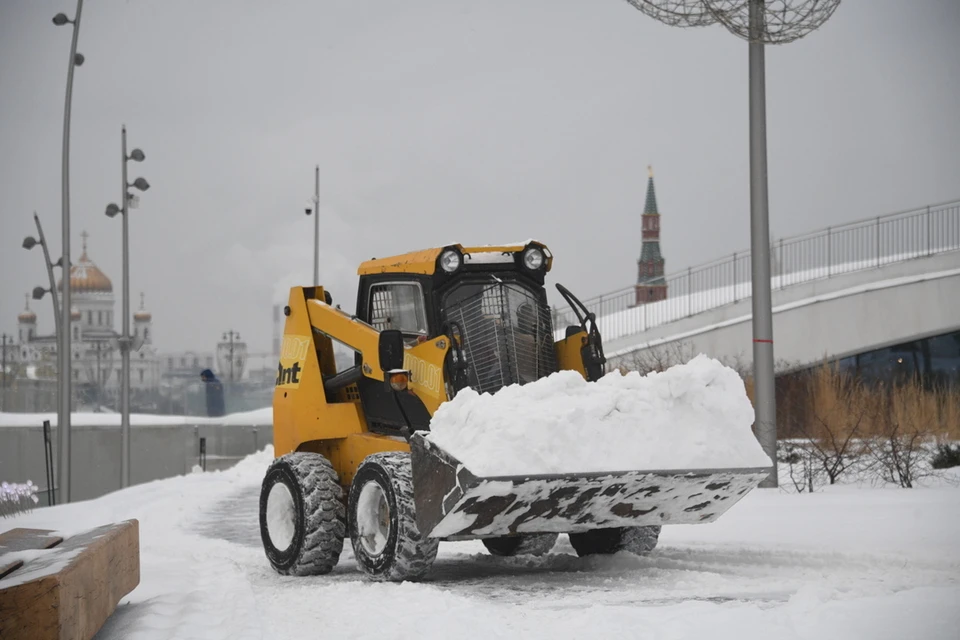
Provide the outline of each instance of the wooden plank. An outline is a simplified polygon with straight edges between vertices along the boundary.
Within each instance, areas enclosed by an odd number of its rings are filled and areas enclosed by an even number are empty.
[[[10,552],[39,549],[48,549],[56,546],[63,541],[61,537],[49,535],[51,531],[46,530],[22,528],[16,528],[0,534],[0,580],[23,565],[23,560],[4,561],[3,555]]]
[[[121,598],[134,589],[139,582],[139,531],[137,519],[101,527],[65,538],[62,543],[41,556],[26,560],[22,566],[0,580],[0,639],[9,640],[91,640],[115,609]]]

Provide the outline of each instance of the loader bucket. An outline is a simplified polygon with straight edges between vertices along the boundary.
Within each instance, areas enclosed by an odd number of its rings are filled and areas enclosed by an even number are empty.
[[[426,439],[419,431],[410,438],[417,525],[420,531],[430,537],[460,540],[528,533],[572,533],[610,527],[705,523],[718,518],[769,474],[769,468],[700,469],[692,470],[635,470],[612,472],[511,476],[477,477],[453,456]]]

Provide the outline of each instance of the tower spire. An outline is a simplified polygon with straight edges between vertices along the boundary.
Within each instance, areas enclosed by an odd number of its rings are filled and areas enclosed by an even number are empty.
[[[653,169],[652,165],[647,165],[648,179],[644,208],[642,216],[642,247],[641,254],[638,260],[638,277],[636,287],[636,304],[643,304],[667,299],[667,286],[664,275],[664,268],[665,262],[660,250],[660,216],[657,204],[654,183]]]
[[[82,242],[82,259],[87,260],[87,242],[89,235],[85,229],[81,234]]]
[[[646,196],[643,214],[654,214],[659,215],[657,205],[655,192],[653,170],[652,165],[648,165],[648,179]]]

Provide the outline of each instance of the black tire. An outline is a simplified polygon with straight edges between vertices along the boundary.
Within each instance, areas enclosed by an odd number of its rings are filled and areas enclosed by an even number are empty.
[[[550,552],[558,538],[559,534],[553,533],[544,533],[542,534],[531,534],[482,539],[482,541],[487,550],[493,555],[507,557],[522,555],[543,556]]]
[[[439,540],[421,535],[416,524],[410,454],[405,452],[387,452],[369,455],[360,465],[351,486],[348,505],[350,538],[358,566],[370,577],[377,580],[401,581],[421,578],[427,573],[436,557]]]
[[[266,555],[274,569],[281,574],[303,576],[329,573],[339,561],[346,530],[346,511],[337,474],[328,460],[320,454],[295,452],[276,459],[270,466],[262,483],[259,512],[261,538]]]
[[[656,547],[661,529],[659,525],[650,526],[598,529],[580,533],[573,533],[569,535],[571,544],[579,557],[602,554],[613,554],[623,550],[640,556],[647,555]]]

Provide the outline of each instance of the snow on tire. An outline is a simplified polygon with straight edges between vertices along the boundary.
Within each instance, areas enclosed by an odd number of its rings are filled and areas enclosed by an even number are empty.
[[[426,574],[437,556],[438,540],[422,536],[416,524],[410,453],[403,452],[388,452],[369,455],[359,467],[350,489],[348,510],[350,537],[357,563],[372,579],[396,581],[416,579]]]
[[[273,568],[281,574],[303,576],[329,573],[338,562],[341,553],[346,530],[346,516],[343,494],[337,475],[329,461],[318,453],[294,452],[276,459],[269,467],[262,484],[259,508],[260,532],[265,553]]]
[[[638,527],[625,527],[598,529],[580,533],[569,534],[570,542],[579,557],[600,554],[612,554],[621,551],[626,551],[638,555],[647,555],[656,547],[661,529],[659,525]]]
[[[549,553],[558,538],[558,533],[544,533],[542,534],[531,534],[482,539],[483,544],[491,554],[504,557],[523,555],[541,556]]]

